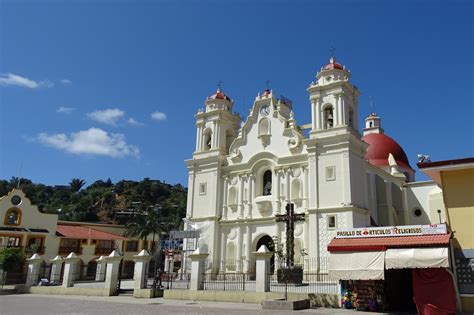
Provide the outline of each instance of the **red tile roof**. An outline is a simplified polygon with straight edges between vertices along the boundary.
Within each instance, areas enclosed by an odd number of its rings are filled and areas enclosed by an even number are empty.
[[[329,252],[348,251],[357,251],[380,250],[386,250],[387,248],[410,247],[420,247],[443,246],[448,246],[451,233],[447,234],[439,235],[402,236],[396,237],[352,238],[344,238],[334,239],[329,243],[327,248]]]
[[[64,238],[87,239],[91,239],[114,240],[127,240],[127,238],[114,234],[107,232],[101,231],[87,227],[81,226],[58,225],[56,229],[58,236]]]

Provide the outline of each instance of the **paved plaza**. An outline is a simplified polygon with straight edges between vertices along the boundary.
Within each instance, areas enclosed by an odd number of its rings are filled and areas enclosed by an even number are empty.
[[[37,295],[26,294],[24,295],[16,295],[0,296],[0,314],[4,315],[17,314],[33,314],[38,315],[61,314],[157,314],[209,315],[218,314],[234,315],[269,314],[288,314],[288,311],[262,310],[259,304],[189,301],[170,300],[161,298],[151,299],[137,299],[130,296],[98,297]],[[299,313],[355,315],[364,314],[368,313],[339,309],[327,309],[322,308],[299,311],[294,311]]]

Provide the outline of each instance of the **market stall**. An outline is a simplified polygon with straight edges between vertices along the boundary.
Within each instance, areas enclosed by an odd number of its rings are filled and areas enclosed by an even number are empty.
[[[455,296],[454,285],[451,275],[447,270],[449,266],[449,252],[448,248],[451,235],[444,224],[424,225],[360,228],[337,231],[337,236],[328,244],[329,258],[329,277],[341,281],[341,306],[347,308],[355,308],[359,310],[380,311],[417,311],[423,314],[425,309],[437,309],[450,313],[455,311]],[[443,292],[441,299],[438,292]]]

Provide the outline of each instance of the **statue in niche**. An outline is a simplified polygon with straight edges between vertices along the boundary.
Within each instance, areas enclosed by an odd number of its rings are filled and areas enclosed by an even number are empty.
[[[272,194],[271,189],[272,191],[272,172],[269,170],[268,170],[264,173],[263,180],[263,195],[266,196],[270,195]]]

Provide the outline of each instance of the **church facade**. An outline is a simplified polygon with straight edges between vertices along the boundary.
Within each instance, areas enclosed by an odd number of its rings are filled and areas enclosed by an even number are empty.
[[[270,89],[258,94],[245,121],[232,112],[233,100],[219,89],[205,100],[205,108],[197,111],[196,118],[196,147],[191,159],[185,161],[189,173],[187,210],[184,229],[199,231],[199,238],[184,240],[185,268],[190,268],[186,253],[198,247],[209,254],[207,267],[217,272],[250,272],[254,265],[253,254],[262,244],[274,250],[275,243],[285,244],[285,223],[276,221],[276,215],[285,213],[285,205],[292,203],[296,213],[304,214],[305,220],[295,223],[295,262],[304,265],[305,269],[325,269],[324,261],[328,254],[326,247],[338,229],[358,227],[437,223],[445,218],[441,191],[435,182],[415,182],[415,172],[411,167],[404,151],[394,140],[385,134],[379,117],[374,113],[366,118],[363,133],[359,133],[359,90],[350,82],[351,72],[332,57],[329,62],[317,72],[315,81],[307,88],[311,110],[310,124],[298,126],[291,102],[284,98],[278,98]],[[272,261],[277,266],[282,262],[279,256]]]

